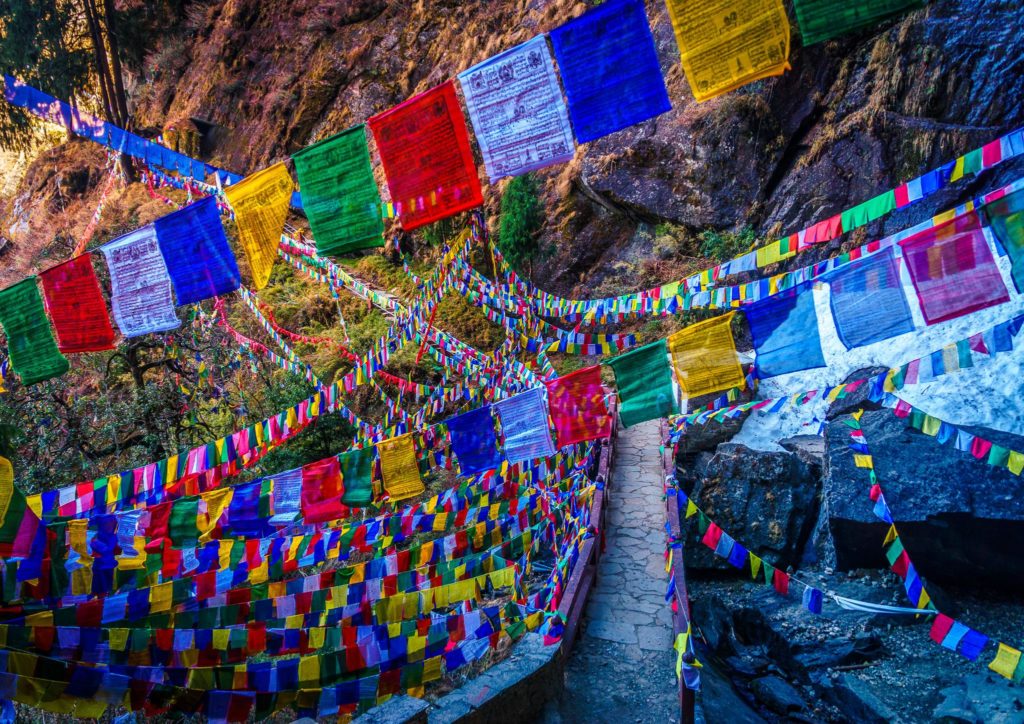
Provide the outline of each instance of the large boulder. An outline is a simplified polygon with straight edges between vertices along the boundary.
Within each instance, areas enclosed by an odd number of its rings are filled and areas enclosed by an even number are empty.
[[[735,539],[773,564],[782,567],[798,564],[818,516],[820,479],[813,467],[795,453],[758,451],[737,443],[722,443],[714,453],[701,452],[686,470],[681,481],[684,489],[707,514]],[[699,569],[732,569],[727,562],[717,557],[699,542],[696,524],[688,527],[686,562],[688,567]]]
[[[927,579],[943,582],[1024,590],[1024,480],[1005,469],[993,467],[911,428],[889,410],[867,411],[860,420],[873,457],[874,468],[905,546],[919,572]],[[825,436],[826,451],[823,478],[823,504],[839,570],[886,566],[882,544],[889,526],[874,516],[867,471],[855,466],[849,445],[851,429],[840,419],[828,424]],[[965,428],[970,432],[1014,450],[1024,450],[1024,438],[984,428]]]

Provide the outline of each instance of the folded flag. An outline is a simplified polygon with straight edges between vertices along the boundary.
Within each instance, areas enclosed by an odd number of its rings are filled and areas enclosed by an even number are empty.
[[[40,274],[46,308],[55,331],[59,350],[65,353],[78,353],[102,351],[114,348],[115,335],[93,266],[90,254],[83,254]]]
[[[150,225],[127,234],[101,247],[110,274],[111,284],[111,306],[114,319],[123,335],[129,337],[172,330],[181,325],[176,315],[171,279],[165,262],[160,250],[154,227]]]
[[[224,188],[224,194],[235,215],[239,239],[250,265],[254,289],[259,290],[266,286],[277,257],[277,250],[287,217],[294,186],[284,163],[279,163],[248,176],[238,183]]]
[[[63,374],[69,370],[68,360],[59,351],[38,289],[36,277],[31,276],[0,292],[0,323],[6,336],[9,357],[13,368],[26,386]]]

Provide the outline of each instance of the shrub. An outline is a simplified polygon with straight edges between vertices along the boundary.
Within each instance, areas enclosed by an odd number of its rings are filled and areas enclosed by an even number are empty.
[[[513,178],[508,184],[501,198],[500,228],[498,238],[498,246],[508,262],[516,269],[521,269],[523,262],[532,261],[539,251],[539,233],[543,226],[543,208],[539,197],[537,181],[532,173]]]
[[[701,246],[701,255],[721,262],[747,252],[753,247],[757,240],[757,236],[751,227],[747,226],[737,232],[725,231],[720,231],[709,229],[702,232],[697,236]]]

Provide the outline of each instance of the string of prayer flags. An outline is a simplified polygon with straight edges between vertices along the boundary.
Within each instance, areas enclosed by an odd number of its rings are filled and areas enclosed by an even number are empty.
[[[546,382],[550,414],[556,431],[556,439],[559,449],[580,442],[608,437],[612,432],[614,423],[605,402],[605,391],[602,383],[600,366],[594,365]]]
[[[301,470],[301,512],[304,522],[308,525],[337,520],[345,517],[345,507],[341,502],[343,491],[343,481],[339,461],[336,455],[303,466]]]
[[[224,194],[234,213],[238,229],[239,241],[248,259],[252,275],[254,289],[259,290],[267,285],[277,254],[277,250],[287,217],[294,186],[284,163],[279,163],[244,178],[241,182],[224,188]]]
[[[852,3],[845,0],[794,0],[794,7],[803,40],[804,47],[873,25],[887,18],[924,5],[924,0],[864,0],[860,2]]]
[[[179,306],[192,304],[236,290],[241,284],[240,274],[223,229],[215,197],[209,196],[180,210],[156,219],[153,224],[161,252],[167,265]]]
[[[551,31],[550,35],[566,94],[574,131],[578,142],[584,143],[636,124],[670,110],[671,106],[642,0],[608,0],[577,18]]]
[[[372,474],[375,451],[374,447],[365,447],[347,452],[339,456],[339,461],[343,479],[344,489],[341,502],[348,507],[366,507],[373,501],[374,497]]]
[[[771,377],[802,370],[825,366],[818,329],[813,294],[800,292],[808,291],[808,287],[798,287],[744,308],[745,313],[750,329],[756,354],[755,362],[757,375],[762,378]]]
[[[108,311],[92,263],[91,255],[83,254],[39,274],[46,308],[56,334],[58,349],[65,353],[78,353],[104,351],[114,348],[115,334],[110,322]]]
[[[468,138],[466,123],[456,96],[454,82],[448,81],[369,119],[368,124],[376,141],[387,180],[392,201],[400,206],[399,219],[404,230],[408,231],[481,205],[483,201],[481,188]]]
[[[13,368],[26,386],[63,374],[69,370],[68,360],[62,355],[54,338],[44,305],[38,289],[36,277],[31,276],[0,292],[0,322],[6,335],[9,358]]]
[[[790,26],[781,0],[704,0],[697,2],[678,0],[667,0],[667,6],[681,54],[683,67],[695,99],[699,102],[712,98],[754,81],[781,74],[790,68],[788,61],[790,37]]]
[[[1009,295],[981,227],[978,213],[972,212],[938,226],[921,232],[901,241],[900,245],[927,324],[931,325],[1009,301]]]
[[[122,334],[128,338],[175,329],[181,324],[176,314],[171,279],[159,247],[155,229],[149,225],[118,238],[101,247],[110,276],[111,284],[111,306],[114,319]]]
[[[493,407],[498,416],[504,437],[504,449],[506,458],[513,463],[553,455],[556,451],[551,435],[545,389],[538,387],[494,403]]]
[[[541,35],[472,67],[458,76],[476,137],[482,153],[489,178],[493,182],[505,176],[515,176],[550,165],[570,161],[574,155],[574,142],[567,109],[562,96],[545,36]]]
[[[503,461],[498,446],[491,409],[489,405],[462,414],[447,420],[452,449],[458,461],[461,473],[468,475],[497,467]]]
[[[856,261],[824,277],[830,286],[830,303],[839,338],[848,349],[860,347],[913,331],[914,327],[912,314],[903,291],[898,264],[892,247],[884,251]]]
[[[985,214],[994,235],[1005,251],[1011,262],[1011,275],[1018,292],[1024,292],[1024,189],[1008,195],[991,203],[985,207]]]
[[[667,416],[678,411],[678,405],[672,383],[672,372],[668,359],[667,340],[662,340],[631,350],[608,361],[615,374],[620,402],[619,412],[623,427],[629,427],[638,423]]]
[[[668,337],[667,341],[677,382],[688,398],[692,399],[714,392],[744,386],[745,379],[736,349],[732,329],[735,313],[728,313],[687,327]]]
[[[414,497],[424,492],[425,488],[420,475],[414,442],[412,435],[408,433],[380,442],[377,447],[379,452],[381,473],[384,489],[393,502]]]
[[[359,125],[332,136],[299,151],[292,156],[299,183],[303,208],[308,218],[318,253],[323,256],[332,256],[384,245],[380,192],[374,178],[364,125]]]

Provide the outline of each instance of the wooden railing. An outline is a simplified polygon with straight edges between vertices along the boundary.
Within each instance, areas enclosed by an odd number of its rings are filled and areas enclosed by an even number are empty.
[[[672,561],[671,576],[675,583],[674,595],[675,607],[673,614],[673,641],[680,633],[684,633],[690,628],[691,614],[685,576],[685,569],[683,551],[683,537],[677,496],[669,495],[666,499],[666,516],[670,538],[679,543],[679,547],[675,548]],[[683,678],[679,677],[677,681],[681,724],[692,724],[695,720],[695,693],[684,685]],[[663,420],[661,424],[661,439],[664,444],[662,464],[665,477],[675,476],[675,459],[673,447],[667,443],[668,431],[668,424]],[[684,654],[684,662],[693,663],[694,656],[688,652]]]

